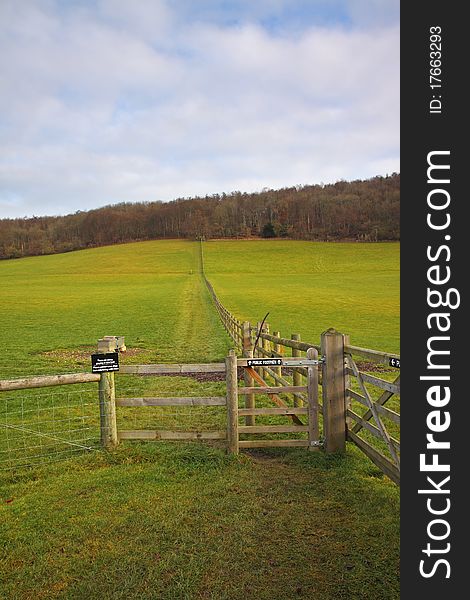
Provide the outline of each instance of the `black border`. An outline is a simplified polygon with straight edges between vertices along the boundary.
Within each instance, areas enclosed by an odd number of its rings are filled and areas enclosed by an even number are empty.
[[[467,596],[464,578],[467,571],[465,541],[468,526],[466,484],[468,468],[466,464],[468,404],[466,355],[470,350],[466,343],[468,325],[465,316],[467,277],[466,257],[469,253],[466,242],[468,237],[466,219],[467,192],[464,187],[466,168],[465,130],[469,129],[466,114],[464,86],[468,71],[465,60],[460,60],[468,38],[461,3],[430,0],[424,3],[401,2],[401,235],[401,355],[404,359],[401,436],[402,444],[401,491],[401,598],[447,599]],[[425,579],[419,574],[419,561],[426,557],[422,552],[428,540],[426,529],[431,518],[426,507],[426,497],[417,493],[426,483],[426,474],[419,471],[419,455],[426,450],[426,415],[430,409],[426,399],[427,384],[418,378],[426,372],[427,340],[430,334],[426,322],[427,312],[427,270],[430,265],[426,256],[426,246],[442,244],[443,233],[430,230],[426,225],[428,184],[426,172],[428,151],[450,149],[450,162],[451,226],[447,233],[451,234],[451,285],[461,292],[461,307],[450,311],[452,320],[450,350],[451,399],[449,406],[451,425],[446,435],[452,445],[447,455],[451,466],[450,494],[451,508],[446,517],[451,527],[449,553],[441,556],[448,559],[451,567],[450,578],[445,578],[446,569],[440,567],[432,577]],[[440,26],[442,30],[442,114],[430,114],[428,109],[433,90],[429,89],[429,38],[431,26]]]

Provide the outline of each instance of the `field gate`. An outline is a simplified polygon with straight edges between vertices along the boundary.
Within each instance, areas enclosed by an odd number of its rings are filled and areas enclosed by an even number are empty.
[[[128,375],[163,375],[207,373],[225,373],[227,395],[214,397],[152,397],[116,398],[114,373],[103,373],[100,383],[101,397],[100,396],[102,442],[105,447],[112,448],[122,440],[217,440],[226,441],[228,452],[237,454],[240,448],[273,447],[307,447],[313,450],[319,447],[318,367],[320,363],[317,350],[311,347],[305,358],[261,359],[237,358],[233,349],[224,363],[131,365],[122,366],[119,372]],[[170,407],[208,407],[221,406],[226,407],[226,428],[217,430],[177,431],[165,429],[121,429],[117,428],[116,407],[164,407]],[[291,369],[299,366],[308,370],[306,385],[269,386],[260,374],[261,370],[274,368],[280,373],[283,368]],[[298,439],[240,439],[241,434],[284,434],[302,434]],[[256,417],[286,417],[290,421],[286,424],[277,425],[256,424]],[[256,407],[255,398],[256,394],[266,394],[276,407]],[[304,406],[290,406],[279,394],[294,394]],[[244,386],[239,386],[240,371],[243,371]],[[239,406],[239,396],[245,397],[244,406]],[[239,424],[240,417],[244,417],[244,425]]]

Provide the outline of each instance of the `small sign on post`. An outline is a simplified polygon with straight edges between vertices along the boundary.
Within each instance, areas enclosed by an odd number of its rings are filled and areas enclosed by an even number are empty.
[[[400,358],[390,358],[389,361],[389,366],[400,369]]]
[[[91,355],[92,365],[92,373],[99,373],[114,372],[119,371],[119,352],[114,352],[112,353],[97,353]]]

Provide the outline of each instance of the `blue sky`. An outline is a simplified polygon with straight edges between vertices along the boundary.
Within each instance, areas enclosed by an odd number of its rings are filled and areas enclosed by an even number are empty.
[[[0,217],[63,214],[124,201],[151,201],[240,190],[245,191],[367,177],[399,171],[399,0],[260,0],[256,1],[176,0],[0,0]]]

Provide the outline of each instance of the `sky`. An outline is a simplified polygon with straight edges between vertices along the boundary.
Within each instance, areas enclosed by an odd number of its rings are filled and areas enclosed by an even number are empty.
[[[20,0],[0,0],[0,218],[66,214],[121,202],[147,202],[234,191],[248,191],[367,178],[399,171],[399,0]]]

